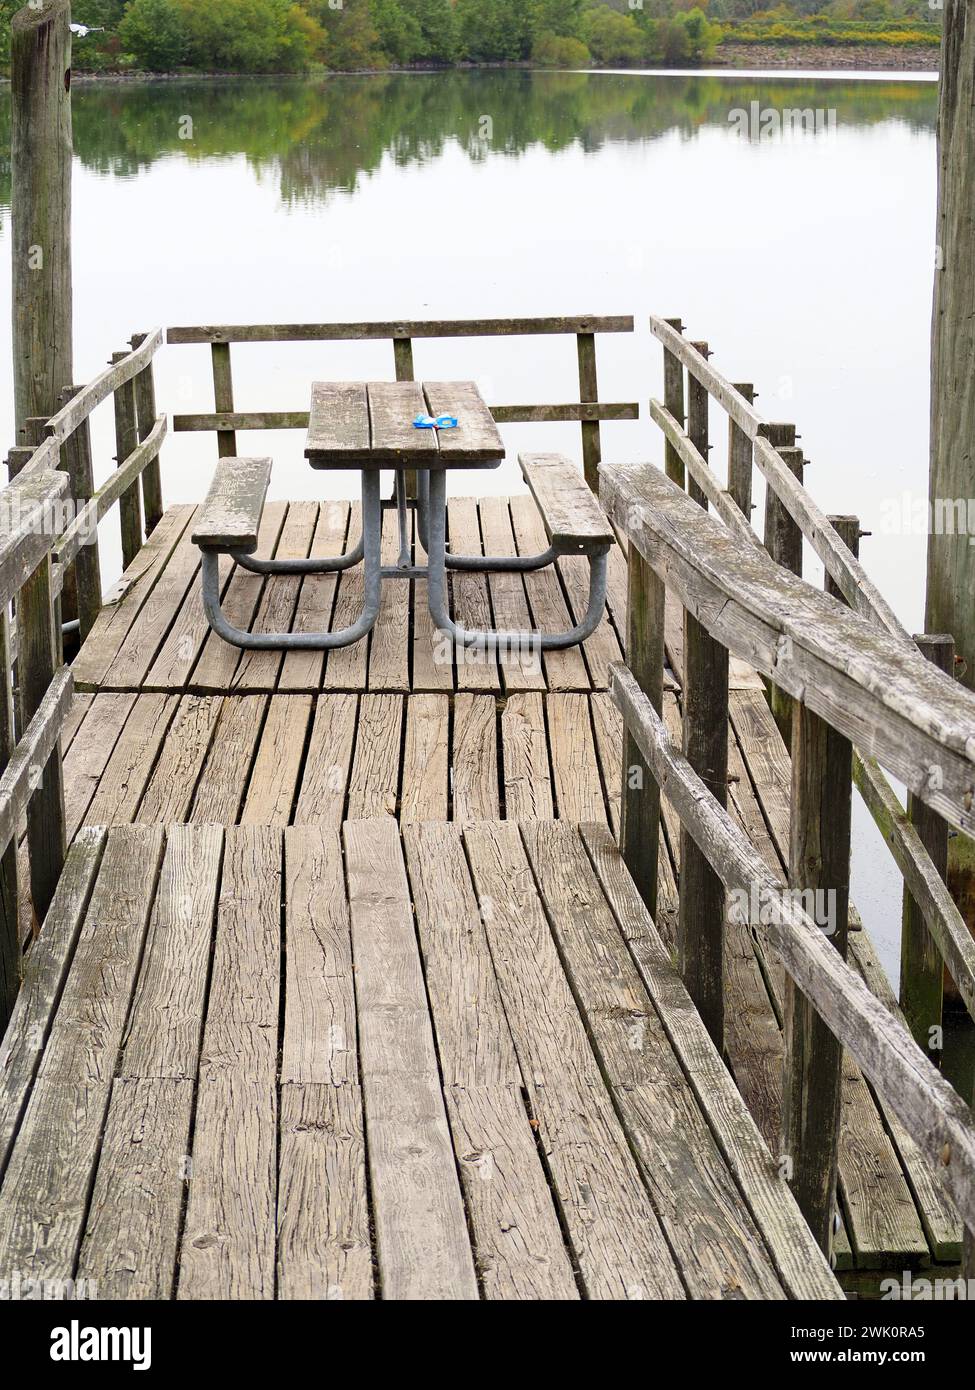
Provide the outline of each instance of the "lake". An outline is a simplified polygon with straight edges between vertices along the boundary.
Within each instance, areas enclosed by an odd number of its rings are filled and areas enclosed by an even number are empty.
[[[934,265],[936,85],[934,79],[490,71],[294,80],[75,84],[76,378],[87,381],[134,332],[159,325],[561,314],[634,314],[638,332],[599,341],[602,397],[640,402],[661,394],[660,351],[645,326],[650,312],[682,317],[691,337],[709,339],[716,366],[734,380],[754,380],[766,417],[797,422],[811,465],[807,482],[827,511],[856,512],[873,537],[863,543],[863,560],[908,625],[921,628],[925,537],[904,533],[904,502],[926,498],[929,332]],[[476,377],[495,403],[568,400],[577,394],[573,341],[419,343],[419,375]],[[392,365],[388,344],[235,349],[238,408],[305,409],[311,378],[388,375]],[[901,889],[871,822],[857,805],[855,897],[895,974]],[[212,410],[206,348],[172,348],[159,363],[159,398],[170,411]],[[167,502],[200,498],[213,441],[180,436],[163,453]],[[248,451],[275,455],[274,493],[310,497],[319,483],[301,461],[301,437],[295,434],[248,437]],[[647,419],[604,426],[604,457],[662,459],[661,441]],[[576,426],[519,426],[505,430],[512,458],[520,446],[579,452]],[[0,162],[0,255],[9,259],[9,168]],[[10,362],[0,359],[2,438],[13,440]],[[105,420],[94,438],[104,474],[113,451]],[[500,492],[517,487],[515,463],[488,478]],[[0,316],[9,323],[9,266],[0,274]],[[783,111],[819,112],[804,130],[782,119]],[[0,150],[8,149],[9,112],[1,101]]]

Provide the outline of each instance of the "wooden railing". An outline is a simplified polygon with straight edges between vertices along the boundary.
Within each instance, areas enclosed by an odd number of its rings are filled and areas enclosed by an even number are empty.
[[[63,663],[63,632],[76,622],[82,638],[89,632],[103,604],[97,525],[118,502],[121,515],[123,563],[129,564],[163,514],[159,454],[166,432],[166,417],[156,415],[152,360],[162,343],[161,330],[135,337],[129,351],[115,354],[108,369],[86,387],[65,391],[62,408],[49,420],[27,420],[22,433],[27,442],[12,449],[8,457],[9,485],[0,492],[0,1032],[4,1026],[19,985],[25,908],[29,905],[35,924],[44,919],[65,861],[66,832],[60,734],[72,698],[72,676]],[[94,410],[111,397],[114,402],[118,464],[101,486],[95,487],[89,420]],[[29,883],[28,898],[18,857],[17,832],[26,812]]]
[[[754,408],[752,387],[731,385],[710,366],[706,344],[685,342],[675,321],[652,320],[652,329],[665,349],[665,401],[650,404],[666,440],[665,473],[646,465],[601,467],[600,496],[629,548],[628,668],[615,671],[614,688],[627,730],[623,790],[622,851],[650,908],[655,907],[661,792],[673,804],[681,824],[678,944],[684,978],[719,1047],[724,1035],[723,941],[729,889],[769,906],[751,926],[782,959],[787,975],[782,1153],[800,1204],[823,1247],[828,1248],[834,1212],[842,1050],[846,1047],[948,1182],[970,1235],[975,1228],[975,1136],[972,1113],[932,1064],[930,1028],[941,1023],[942,954],[972,1010],[975,946],[943,882],[948,826],[970,835],[975,827],[975,695],[951,678],[949,660],[927,661],[864,571],[855,552],[860,530],[856,518],[826,518],[801,484],[803,459],[793,426],[765,422]],[[914,1039],[847,964],[851,804],[854,774],[904,873],[912,914],[905,914],[905,962],[911,959],[910,933],[923,932],[938,948],[937,1019],[909,977],[903,996]],[[778,882],[727,814],[729,654],[766,676],[777,718],[793,754],[789,885]],[[684,607],[683,751],[672,746],[662,722],[665,592]],[[724,483],[709,464],[708,398],[723,406],[729,417],[728,478]],[[828,936],[803,912],[799,895],[813,890],[831,894],[834,927]],[[767,482],[764,546],[750,525],[753,466],[758,465]],[[803,537],[827,569],[825,592],[801,579]],[[906,783],[911,797],[908,820],[882,769]]]
[[[211,348],[215,412],[173,416],[173,432],[216,431],[220,457],[237,455],[236,431],[259,429],[307,429],[309,410],[281,411],[241,411],[235,407],[231,350],[232,343],[262,343],[389,340],[392,344],[396,380],[414,380],[414,340],[510,336],[572,335],[576,337],[580,401],[567,403],[490,406],[497,423],[581,422],[584,474],[595,491],[601,452],[600,421],[635,420],[639,417],[639,403],[608,403],[599,401],[596,356],[596,334],[633,332],[633,317],[581,317],[440,321],[393,321],[362,323],[180,327],[167,329],[168,344],[209,344]]]

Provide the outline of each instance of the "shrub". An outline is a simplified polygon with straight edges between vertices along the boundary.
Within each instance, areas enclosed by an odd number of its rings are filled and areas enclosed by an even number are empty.
[[[562,36],[549,32],[544,32],[537,37],[532,49],[532,61],[539,66],[573,68],[588,66],[592,60],[588,47],[580,40],[569,36]]]

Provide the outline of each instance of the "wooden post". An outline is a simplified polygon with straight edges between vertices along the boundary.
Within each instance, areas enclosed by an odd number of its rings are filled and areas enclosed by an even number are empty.
[[[708,462],[710,448],[709,439],[709,397],[707,389],[694,377],[693,373],[688,372],[687,393],[687,435],[704,460]],[[690,475],[687,480],[688,495],[707,510],[707,502],[705,494]],[[706,359],[710,356],[707,342],[695,342],[691,344]]]
[[[134,383],[139,441],[145,440],[152,431],[156,422],[156,398],[153,363],[151,361],[137,376]],[[142,489],[144,513],[145,533],[148,537],[162,518],[163,504],[159,455],[146,465],[142,475]],[[147,335],[139,334],[130,339],[131,348],[136,349],[144,342]]]
[[[944,985],[944,961],[926,925],[917,903],[905,889],[903,900],[901,951],[900,1002],[912,1034],[918,1044],[937,1064],[941,1051],[938,1032],[942,1024]],[[908,814],[938,873],[947,881],[949,837],[947,825],[938,814],[913,794],[908,794]],[[953,676],[955,651],[953,638],[949,635],[916,635],[915,640],[923,654],[949,676]]]
[[[122,466],[137,447],[139,439],[135,385],[132,380],[117,388],[114,395],[117,455],[116,460],[118,466]],[[127,568],[135,558],[142,546],[142,511],[138,480],[134,480],[119,499],[123,567]],[[112,356],[112,363],[120,361],[127,354],[117,353]],[[219,439],[223,447],[223,434]]]
[[[633,738],[627,729],[624,734],[621,836],[621,852],[636,886],[652,917],[656,912],[658,883],[658,863],[660,828],[660,794],[658,785]],[[628,596],[626,656],[628,668],[658,714],[663,714],[664,626],[665,585],[631,543],[628,548]]]
[[[945,0],[939,90],[938,144],[939,154],[938,204],[931,363],[931,430],[929,495],[933,516],[928,540],[925,627],[928,632],[953,634],[959,661],[959,678],[975,690],[975,550],[964,527],[938,528],[938,517],[951,512],[956,499],[971,499],[975,418],[975,315],[971,312],[975,288],[975,25],[969,0]],[[970,929],[975,931],[975,839],[959,834],[950,841],[949,886]]]
[[[69,0],[31,0],[11,21],[12,126],[11,141],[13,179],[12,202],[13,340],[16,427],[18,443],[26,443],[23,431],[27,417],[49,418],[55,413],[60,392],[73,381],[71,243],[71,187],[72,131],[70,95],[71,34]]]
[[[50,684],[60,660],[60,633],[55,633],[55,607],[51,584],[51,555],[47,555],[21,589],[17,605],[18,627],[18,665],[23,728],[34,715]],[[30,855],[31,892],[36,924],[40,925],[52,900],[66,854],[66,834],[62,758],[58,745],[40,776],[37,788],[28,805],[28,839]]]
[[[79,549],[75,563],[71,568],[74,576],[81,641],[88,635],[101,609],[102,591],[99,544],[96,530],[93,540]],[[93,496],[94,488],[90,422],[86,419],[69,437],[62,452],[63,465],[70,478],[72,495],[83,504]],[[62,406],[75,394],[74,387],[63,393]]]
[[[5,1031],[20,985],[21,956],[19,914],[19,883],[17,838],[15,835],[0,858],[0,1036]],[[0,774],[6,768],[15,744],[15,725],[13,701],[12,662],[9,616],[5,608],[0,615]]]
[[[802,576],[802,532],[772,488],[767,485],[764,530],[764,544],[771,558],[790,572]],[[803,476],[803,452],[795,447],[796,429],[792,424],[769,424],[761,432],[778,451],[792,473],[802,482]],[[793,700],[773,683],[768,683],[768,694],[770,706],[786,747],[790,746]]]
[[[678,939],[680,972],[718,1051],[724,1051],[724,958],[725,892],[723,883],[689,833],[682,828],[680,839],[679,911]],[[682,698],[683,750],[689,762],[722,807],[728,804],[729,653],[686,608],[684,612],[684,664]],[[688,436],[706,460],[708,445],[708,393],[689,373],[688,392]],[[705,507],[705,497],[691,479],[688,494]],[[693,344],[707,357],[707,344]]]
[[[408,337],[393,339],[395,375],[397,381],[415,381],[413,350],[412,340]],[[417,497],[417,477],[416,470],[407,470],[404,479],[408,497]]]
[[[684,402],[684,377],[683,368],[678,358],[664,347],[664,403],[666,408],[683,429],[686,421]],[[668,440],[665,444],[665,471],[667,476],[683,489],[686,485],[685,467],[673,445]],[[684,331],[682,321],[678,318],[665,321],[678,332]]]
[[[830,941],[845,959],[847,950],[852,792],[852,750],[850,742],[802,704],[795,701],[792,722],[792,806],[789,877],[791,888],[816,897],[805,901],[817,923],[830,931]],[[800,1207],[821,1248],[829,1254],[833,1231],[842,1082],[842,1047],[794,982],[786,977],[784,1016],[785,1048],[783,1112],[783,1154],[789,1161],[791,1185]],[[856,517],[832,518],[846,544],[856,554],[858,549],[859,523]],[[837,593],[829,579],[826,588]]]
[[[751,440],[734,420],[729,418],[728,471],[728,492],[747,520],[751,520],[753,477],[753,446]],[[751,405],[756,397],[752,383],[736,383],[735,388]]]
[[[584,404],[598,402],[595,336],[591,333],[578,333],[577,338],[577,349],[579,373],[580,402]],[[600,425],[598,420],[583,420],[581,425],[584,475],[591,490],[598,496],[599,487],[598,470],[601,457]]]
[[[215,410],[222,413],[234,411],[234,399],[230,343],[211,343],[211,352]],[[218,430],[218,454],[220,458],[237,456],[237,443],[235,430]]]

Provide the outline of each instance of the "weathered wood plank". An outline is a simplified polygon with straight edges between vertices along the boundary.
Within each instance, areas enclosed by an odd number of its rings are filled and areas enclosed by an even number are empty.
[[[257,548],[259,527],[271,475],[272,460],[268,457],[250,458],[227,457],[218,462],[208,493],[194,521],[191,534],[193,543],[201,547],[223,550],[238,550],[244,553],[253,553]]]
[[[313,701],[311,695],[288,695],[271,698],[267,718],[262,731],[241,817],[241,824],[287,826],[291,820],[304,753],[307,729],[311,718]]]
[[[229,342],[341,341],[379,339],[474,337],[622,332],[633,332],[633,316],[566,317],[510,318],[458,320],[400,320],[348,323],[171,327],[167,331],[167,342],[173,344]]]
[[[181,699],[138,809],[139,822],[167,825],[187,820],[201,772],[210,750],[223,708],[223,696],[186,696]]]
[[[508,631],[526,631],[531,629],[532,621],[525,593],[524,579],[519,573],[502,571],[488,575],[488,585],[495,627]],[[484,497],[477,503],[485,553],[494,556],[517,555],[507,498],[502,497]],[[545,689],[545,683],[539,651],[521,647],[502,651],[498,656],[504,687],[508,691]]]
[[[430,414],[435,417],[446,414],[455,417],[459,424],[454,428],[435,432],[441,464],[451,466],[479,465],[504,460],[505,448],[496,424],[475,383],[471,381],[443,382],[424,381],[423,391]],[[421,434],[434,432],[414,431]]]
[[[822,593],[751,551],[744,553],[716,523],[652,467],[604,468],[603,490],[611,512],[621,520],[642,504],[645,512],[633,540],[651,564],[668,566],[668,586],[705,618],[712,635],[796,697],[864,751],[870,753],[959,829],[971,830],[975,817],[969,807],[975,772],[975,746],[970,733],[975,712],[975,695],[925,661],[913,644],[909,648]],[[930,767],[941,767],[940,787],[930,785]]]
[[[326,632],[330,627],[337,589],[337,574],[306,575],[302,578],[291,630],[297,632]],[[321,505],[309,554],[313,558],[336,558],[353,547],[357,539],[348,533],[350,509],[348,503],[323,501]],[[292,651],[285,654],[277,687],[283,691],[317,691],[321,686],[324,667],[324,652]]]
[[[449,701],[447,695],[411,695],[406,702],[406,728],[403,761],[400,819],[403,823],[430,820],[446,820],[448,811]]]
[[[292,1084],[281,1087],[277,1207],[277,1296],[281,1299],[347,1301],[374,1297],[361,1091],[357,1085]]]
[[[194,1094],[194,1082],[166,1077],[118,1079],[114,1080],[76,1278],[95,1288],[99,1299],[126,1300],[169,1299],[172,1295],[183,1201]]]
[[[311,826],[286,830],[284,839],[287,901],[287,942],[284,1033],[281,1067],[281,1083],[310,1083],[338,1087],[357,1084],[359,1078],[353,968],[349,912],[338,828],[318,829]]]
[[[794,1298],[836,1299],[842,1296],[824,1257],[809,1232],[778,1168],[710,1039],[633,884],[611,835],[604,826],[583,826],[580,830],[598,878],[673,1048],[768,1247],[787,1293]]]
[[[471,820],[498,819],[500,815],[498,777],[498,736],[495,698],[491,695],[459,692],[454,700],[450,778],[453,820],[463,823]]]
[[[109,833],[105,852],[37,1076],[9,1162],[0,1198],[0,1270],[7,1279],[17,1270],[24,1278],[67,1280],[73,1275],[114,1072],[153,896],[153,887],[163,843],[162,830],[130,828]]]
[[[97,825],[122,825],[135,820],[144,791],[178,705],[178,696],[153,694],[137,698],[85,814],[86,823]]]
[[[105,596],[103,606],[73,665],[76,686],[80,689],[99,688],[139,613],[162,575],[172,553],[191,521],[194,511],[192,506],[180,506],[168,510],[148,541],[114,587]]]
[[[691,1297],[781,1299],[784,1295],[766,1249],[674,1055],[668,1039],[630,957],[574,825],[552,822],[522,825],[521,831],[567,975],[619,1116],[633,1146],[642,1173]]]
[[[280,574],[268,577],[252,627],[253,632],[287,632],[291,630],[301,586],[301,576]],[[244,650],[232,679],[232,689],[240,694],[276,689],[284,657],[282,650]],[[275,558],[282,560],[306,559],[308,555],[317,523],[318,508],[315,502],[297,502],[289,504],[287,517],[275,551]]]
[[[353,940],[367,1138],[381,1287],[385,1299],[439,1298],[477,1299],[478,1289],[439,1078],[436,1055],[398,833],[392,820],[347,823],[344,831]]]
[[[410,687],[409,666],[410,587],[407,582],[395,580],[383,583],[378,617],[369,641],[368,688],[375,690],[393,690],[408,691]],[[383,519],[381,552],[383,564],[395,565],[399,555],[399,539],[396,511],[387,510]]]
[[[403,716],[403,698],[399,695],[367,694],[360,698],[355,754],[349,784],[347,819],[358,820],[396,813],[399,784],[400,747]]]
[[[565,1228],[589,1298],[683,1298],[686,1292],[601,1077],[556,950],[517,828],[512,823],[468,827],[464,839],[508,1021]]]
[[[365,383],[345,383],[313,382],[308,435],[306,441],[305,456],[311,458],[313,454],[340,455],[350,462],[368,459],[371,441],[368,398]]]
[[[125,1047],[118,1075],[125,1078],[168,1078],[188,1081],[196,1078],[223,844],[223,830],[217,826],[195,827],[173,825],[168,828],[166,851],[161,870],[139,978],[135,992]]]
[[[551,566],[539,571],[527,573],[524,578],[525,588],[533,619],[532,628],[546,632],[564,631],[573,625],[556,572]],[[577,646],[564,651],[545,652],[543,659],[548,688],[552,690],[587,690],[591,686],[583,657]],[[526,496],[511,497],[511,514],[519,554],[530,555],[542,553],[547,549],[547,538],[534,501]]]
[[[353,694],[340,695],[322,695],[318,699],[300,788],[293,818],[294,824],[338,828],[342,822],[347,788],[349,781],[357,719],[357,698]]]
[[[455,620],[468,629],[489,629],[495,624],[492,617],[486,575],[469,572],[457,572],[452,575],[451,582]],[[489,648],[482,649],[457,646],[453,652],[456,668],[457,689],[478,690],[498,690],[500,686],[496,653]],[[476,501],[471,498],[450,498],[447,505],[449,549],[458,554],[483,554]]]
[[[560,454],[519,454],[521,471],[538,508],[550,543],[559,553],[589,555],[600,553],[616,540],[607,518],[586,481],[571,460]]]
[[[25,959],[22,982],[0,1048],[0,1173],[2,1177],[43,1051],[85,914],[102,856],[106,833],[102,828],[83,831],[69,850],[65,866],[42,932]]]
[[[554,793],[559,817],[575,821],[597,821],[607,819],[607,805],[603,794],[590,715],[588,695],[549,694],[546,704]]]
[[[555,814],[543,696],[534,692],[509,696],[501,716],[501,734],[503,751],[505,814],[508,820],[535,819],[550,819]]]
[[[238,820],[267,708],[268,695],[227,698],[223,704],[216,732],[194,798],[190,819],[191,823],[234,825]]]
[[[368,644],[365,640],[327,653],[323,689],[359,691],[366,689]],[[341,575],[339,579],[331,630],[341,630],[356,621],[362,612],[364,601],[364,586],[363,567],[359,565]],[[349,534],[357,537],[361,534],[362,520],[361,503],[354,502],[350,511]]]

